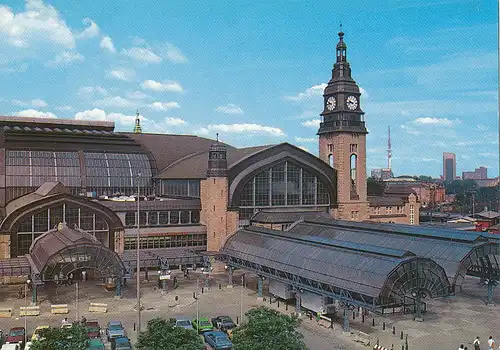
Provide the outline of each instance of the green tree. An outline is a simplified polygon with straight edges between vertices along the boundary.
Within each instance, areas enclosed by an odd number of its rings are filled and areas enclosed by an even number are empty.
[[[300,323],[300,319],[295,316],[284,315],[277,311],[262,306],[257,308],[249,310],[246,314],[247,322],[240,327],[236,328],[233,333],[233,344],[235,350],[266,350],[270,349],[277,350],[300,350],[307,349],[303,341],[303,335],[296,330]]]
[[[136,345],[137,349],[150,350],[201,350],[205,348],[203,340],[197,333],[195,330],[182,328],[183,327],[175,327],[175,320],[172,319],[168,320],[161,318],[156,318],[148,322],[147,330],[139,335],[138,341]]]
[[[52,327],[41,330],[40,335],[43,339],[34,341],[30,350],[52,350],[56,349],[61,350],[86,350],[88,346],[88,342],[87,331],[85,327],[78,323],[74,323],[71,328],[62,328]]]
[[[434,181],[432,177],[431,176],[421,175],[419,176],[418,176],[413,177],[417,180],[425,182],[432,182]]]

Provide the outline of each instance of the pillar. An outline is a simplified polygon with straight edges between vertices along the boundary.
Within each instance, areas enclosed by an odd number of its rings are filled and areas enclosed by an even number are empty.
[[[258,285],[258,298],[261,300],[263,297],[263,278],[260,276],[257,277]]]
[[[346,332],[350,332],[349,318],[349,314],[348,312],[349,308],[347,306],[344,308],[343,323],[343,331]]]
[[[32,283],[32,305],[36,305],[37,303],[37,285],[34,283]]]
[[[301,296],[299,291],[297,290],[295,293],[295,297],[296,301],[295,310],[297,316],[301,316]]]
[[[121,293],[122,277],[120,276],[119,275],[116,279],[115,297],[115,299],[120,299],[121,297]]]

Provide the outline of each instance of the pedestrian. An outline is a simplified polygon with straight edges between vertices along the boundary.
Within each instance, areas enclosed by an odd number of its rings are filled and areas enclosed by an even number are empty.
[[[495,347],[495,342],[492,337],[493,336],[490,336],[488,342],[488,350],[493,350]]]
[[[459,348],[459,350],[464,350],[464,346],[462,343]]]
[[[73,275],[71,272],[68,276],[68,281],[70,285],[73,283]]]
[[[82,276],[82,281],[85,282],[86,280],[86,270],[82,270],[81,274]]]
[[[61,323],[62,323],[63,326],[69,324],[69,322],[67,318],[64,318]]]
[[[480,350],[480,339],[479,341],[480,337],[478,335],[474,341],[473,340],[474,350]]]
[[[83,316],[82,315],[81,323],[84,327],[85,326],[87,321],[87,319]]]
[[[187,279],[188,279],[188,272],[187,268],[185,268],[184,273],[184,278]]]

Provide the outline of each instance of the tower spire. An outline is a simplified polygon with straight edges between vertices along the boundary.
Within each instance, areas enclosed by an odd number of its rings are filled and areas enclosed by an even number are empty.
[[[343,39],[344,35],[344,33],[342,30],[342,24],[340,24],[340,30],[338,34],[339,38],[339,41],[336,47],[336,50],[337,62],[346,62],[346,52],[347,46]]]
[[[387,151],[388,165],[388,169],[391,170],[391,161],[392,155],[391,142],[390,129],[390,125],[388,128],[388,146]]]
[[[136,133],[142,133],[142,129],[140,123],[140,115],[138,110],[137,109],[136,115],[135,124],[133,132]]]

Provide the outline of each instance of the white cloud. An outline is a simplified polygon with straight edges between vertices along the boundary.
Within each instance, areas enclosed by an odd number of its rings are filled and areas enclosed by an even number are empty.
[[[137,99],[137,100],[150,98],[151,97],[147,95],[140,91],[135,91],[133,92],[129,92],[126,94],[128,98],[133,99]]]
[[[145,80],[141,85],[143,89],[148,89],[158,91],[182,92],[183,90],[182,86],[177,82],[173,81],[170,81],[158,82],[154,80]]]
[[[401,125],[401,128],[407,132],[408,133],[412,135],[420,135],[421,133],[421,132],[413,128],[406,125]]]
[[[302,146],[298,146],[299,148],[305,151],[310,153],[309,149],[306,147]]]
[[[97,24],[89,18],[85,18],[82,22],[86,25],[88,25],[88,27],[75,37],[79,39],[87,39],[95,37],[99,35],[100,30]]]
[[[415,125],[416,124],[431,125],[437,125],[452,126],[453,122],[450,120],[446,118],[436,118],[426,117],[422,117],[414,120]]]
[[[100,42],[100,47],[109,51],[109,52],[116,53],[116,48],[115,48],[112,40],[111,37],[107,36],[103,36]]]
[[[71,111],[74,109],[70,106],[59,106],[55,108],[56,110],[61,111]]]
[[[98,106],[109,107],[130,108],[132,108],[137,107],[137,103],[124,98],[119,96],[110,96],[104,98],[100,100],[94,101],[94,104]]]
[[[128,81],[132,80],[135,76],[135,71],[128,69],[121,68],[119,69],[115,69],[108,72],[108,76],[112,78],[124,81]]]
[[[319,128],[321,121],[320,119],[312,119],[314,120],[309,120],[302,123],[303,126],[313,128]]]
[[[77,93],[80,97],[84,97],[89,98],[96,94],[103,96],[104,96],[108,95],[108,91],[100,86],[96,86],[94,87],[90,86],[86,86],[79,89]]]
[[[209,125],[201,130],[206,129],[208,132],[212,131],[216,131],[228,133],[234,133],[239,134],[243,133],[264,134],[269,134],[275,136],[287,136],[282,129],[274,127],[264,126],[256,124],[248,124],[213,124]]]
[[[227,114],[243,114],[244,112],[240,107],[234,104],[228,103],[230,104],[228,104],[224,106],[219,106],[214,109],[218,112],[219,112]]]
[[[176,108],[180,108],[180,105],[176,102],[154,102],[147,106],[151,109],[157,110],[160,111],[165,111]]]
[[[184,125],[188,123],[184,120],[180,118],[170,117],[169,117],[165,119],[165,123],[168,125],[175,126]]]
[[[297,142],[308,143],[313,143],[318,142],[318,139],[316,138],[307,138],[299,137],[295,137],[295,141]]]
[[[166,59],[174,63],[183,63],[187,62],[187,59],[181,51],[180,49],[175,46],[171,44],[167,44],[166,53]]]
[[[24,110],[14,113],[17,116],[27,117],[34,118],[49,118],[54,119],[52,118],[57,118],[55,114],[48,112],[44,112],[32,109],[27,109],[29,110]]]
[[[79,61],[84,61],[84,56],[77,52],[71,51],[64,51],[63,53],[57,54],[55,58],[47,63],[48,66],[66,65],[72,62]]]
[[[12,104],[15,105],[20,106],[24,106],[43,107],[47,107],[48,105],[44,100],[38,99],[34,99],[30,101],[12,100]]]
[[[6,42],[12,46],[21,47],[28,47],[34,44],[39,44],[47,42],[70,49],[75,48],[75,40],[70,28],[67,25],[60,17],[58,12],[53,6],[47,5],[41,0],[26,0],[24,12],[14,13],[8,6],[0,6],[0,35],[6,36]]]
[[[109,121],[114,121],[126,125],[132,125],[135,123],[136,115],[126,115],[119,113],[112,113],[108,114],[103,110],[95,108],[91,110],[86,110],[82,112],[75,113],[75,120],[86,120]],[[147,119],[141,115],[138,117],[143,121],[147,121]]]
[[[363,98],[368,99],[370,95],[368,93],[364,88],[360,87],[359,86],[360,93],[361,91],[362,97],[365,97]]]
[[[304,92],[302,92],[294,96],[285,96],[284,99],[294,101],[300,101],[306,99],[308,99],[315,96],[322,96],[325,88],[326,88],[327,84],[326,83],[322,83],[322,84],[315,85],[309,88]]]
[[[139,61],[147,63],[158,63],[162,61],[162,58],[147,48],[133,47],[134,48],[127,49],[123,49],[121,52],[122,54],[127,56],[137,61]]]

